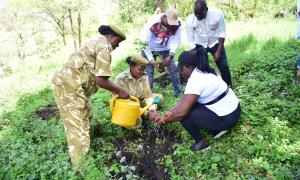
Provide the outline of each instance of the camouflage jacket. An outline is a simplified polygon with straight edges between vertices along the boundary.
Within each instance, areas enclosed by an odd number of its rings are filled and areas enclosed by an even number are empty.
[[[147,75],[144,75],[140,78],[139,79],[133,78],[130,72],[130,69],[128,69],[117,76],[116,80],[116,84],[117,84],[125,90],[132,96],[134,96],[142,100],[145,99],[149,98],[152,94],[149,83]]]
[[[90,41],[85,45],[77,51],[71,54],[67,63],[65,63],[61,70],[55,73],[54,77],[52,79],[52,83],[56,85],[61,85],[70,92],[83,93],[89,97],[92,93],[96,92],[97,88],[95,80],[96,76],[110,76],[111,74],[110,63],[111,65],[111,53],[113,49],[111,45],[103,35],[98,38]]]

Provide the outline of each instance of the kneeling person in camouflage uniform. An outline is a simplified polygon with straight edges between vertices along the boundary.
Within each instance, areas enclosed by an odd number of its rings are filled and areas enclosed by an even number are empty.
[[[60,71],[56,72],[52,80],[53,86],[53,93],[64,123],[64,127],[67,139],[70,154],[73,167],[77,169],[79,155],[85,155],[89,151],[90,145],[90,126],[92,114],[92,109],[90,100],[90,96],[97,91],[98,86],[117,94],[122,98],[129,98],[129,95],[127,91],[116,85],[108,79],[111,74],[110,63],[111,65],[111,54],[112,50],[119,46],[119,43],[126,39],[125,34],[118,28],[112,25],[106,26],[102,24],[97,31],[102,35],[96,39],[92,40],[71,55],[67,63],[62,68]]]
[[[163,100],[163,96],[160,94],[153,94],[150,88],[148,77],[144,72],[146,67],[149,63],[147,59],[142,56],[138,54],[136,54],[131,57],[128,57],[126,61],[129,65],[131,67],[127,70],[118,75],[116,79],[116,84],[117,84],[128,92],[132,96],[139,98],[142,107],[143,107],[147,104],[152,102],[158,95],[160,99],[160,103],[157,105],[156,104],[152,105],[149,109],[149,111],[147,111],[142,115],[146,118],[152,121],[159,117],[157,113],[156,112],[157,106],[159,106],[160,106]],[[135,128],[139,127],[142,122],[140,118],[140,124],[136,124],[138,125]]]

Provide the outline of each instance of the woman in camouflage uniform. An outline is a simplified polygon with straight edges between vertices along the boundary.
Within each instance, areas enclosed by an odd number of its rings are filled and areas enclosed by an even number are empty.
[[[147,103],[151,103],[158,95],[160,98],[160,102],[158,105],[162,105],[161,104],[163,100],[163,96],[159,94],[156,94],[152,93],[150,87],[148,77],[144,72],[146,67],[149,63],[149,61],[141,55],[140,54],[136,54],[131,57],[126,58],[128,59],[125,61],[129,64],[130,68],[127,70],[118,75],[116,79],[116,84],[117,84],[128,92],[132,96],[134,96],[140,99],[141,105],[142,106],[144,107]],[[146,111],[143,116],[148,119],[152,121],[153,121],[159,117],[157,113],[156,114],[157,105],[156,105],[152,105],[149,109],[149,111]],[[139,123],[140,122],[135,128],[139,127],[140,126],[142,121],[140,119]]]
[[[98,31],[101,35],[97,38],[90,41],[70,56],[68,62],[63,65],[62,69],[56,72],[52,80],[53,86],[53,93],[60,112],[60,114],[63,120],[70,154],[73,167],[78,167],[78,161],[79,155],[85,155],[88,153],[90,146],[90,128],[92,113],[92,108],[90,100],[90,96],[97,91],[98,87],[100,87],[117,94],[122,98],[129,98],[129,93],[108,79],[111,75],[111,71],[110,67],[111,61],[111,54],[112,50],[118,47],[120,42],[126,39],[125,34],[118,28],[112,25],[107,26],[103,25],[99,27]]]

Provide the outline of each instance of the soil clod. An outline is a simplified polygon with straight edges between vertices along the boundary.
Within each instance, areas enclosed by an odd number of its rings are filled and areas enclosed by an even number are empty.
[[[39,110],[35,112],[35,116],[37,116],[37,117],[42,119],[43,120],[48,120],[53,117],[56,117],[54,118],[59,119],[59,112],[57,108],[56,107],[52,107],[50,106]]]
[[[158,77],[153,79],[154,83],[158,84],[158,86],[163,87],[165,87],[171,83],[171,78],[169,74],[170,73],[165,72],[167,73],[164,73]],[[186,84],[187,80],[185,80],[180,74],[179,79],[180,77],[180,83],[183,84],[181,85]]]
[[[182,143],[181,137],[172,130],[168,129],[164,127],[150,127],[154,129],[150,129],[144,130],[138,135],[133,136],[128,139],[121,139],[121,138],[114,140],[113,144],[116,146],[116,153],[112,155],[112,158],[118,161],[125,166],[135,166],[134,174],[141,178],[146,179],[170,179],[170,175],[164,171],[164,167],[161,165],[155,162],[160,159],[165,155],[171,154],[174,150],[173,145],[176,143]],[[130,142],[138,144],[136,152],[128,150],[128,143],[125,142]],[[117,177],[122,179],[126,179],[126,175],[123,172],[116,175]]]

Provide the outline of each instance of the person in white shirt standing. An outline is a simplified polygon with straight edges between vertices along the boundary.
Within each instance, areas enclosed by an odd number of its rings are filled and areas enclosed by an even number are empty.
[[[198,49],[199,47],[203,47],[212,54],[214,59],[221,74],[223,80],[230,86],[232,86],[232,82],[229,67],[227,62],[226,51],[225,53],[224,43],[226,35],[226,28],[223,11],[215,8],[208,8],[205,0],[196,0],[194,6],[194,13],[189,15],[187,19],[186,24],[188,44],[190,49]]]
[[[163,124],[180,121],[182,125],[194,139],[195,143],[191,147],[191,151],[199,151],[209,147],[209,143],[200,136],[199,128],[203,128],[211,132],[215,139],[224,134],[227,130],[235,126],[240,117],[241,110],[238,98],[232,90],[213,69],[209,66],[207,54],[206,50],[202,47],[197,50],[185,51],[179,56],[179,62],[178,66],[181,74],[184,78],[188,79],[184,94],[178,103],[161,118],[156,119],[158,123]]]
[[[181,43],[181,23],[179,19],[177,10],[174,8],[169,8],[166,13],[156,14],[149,18],[145,27],[144,37],[148,45],[147,49],[142,51],[142,55],[151,63],[146,67],[146,71],[148,76],[150,87],[153,93],[153,86],[154,66],[161,72],[167,67],[170,74],[174,90],[174,95],[179,96],[181,95],[179,75],[178,72],[177,67],[174,61],[174,56]],[[162,63],[157,63],[156,60],[157,56],[162,59]]]

